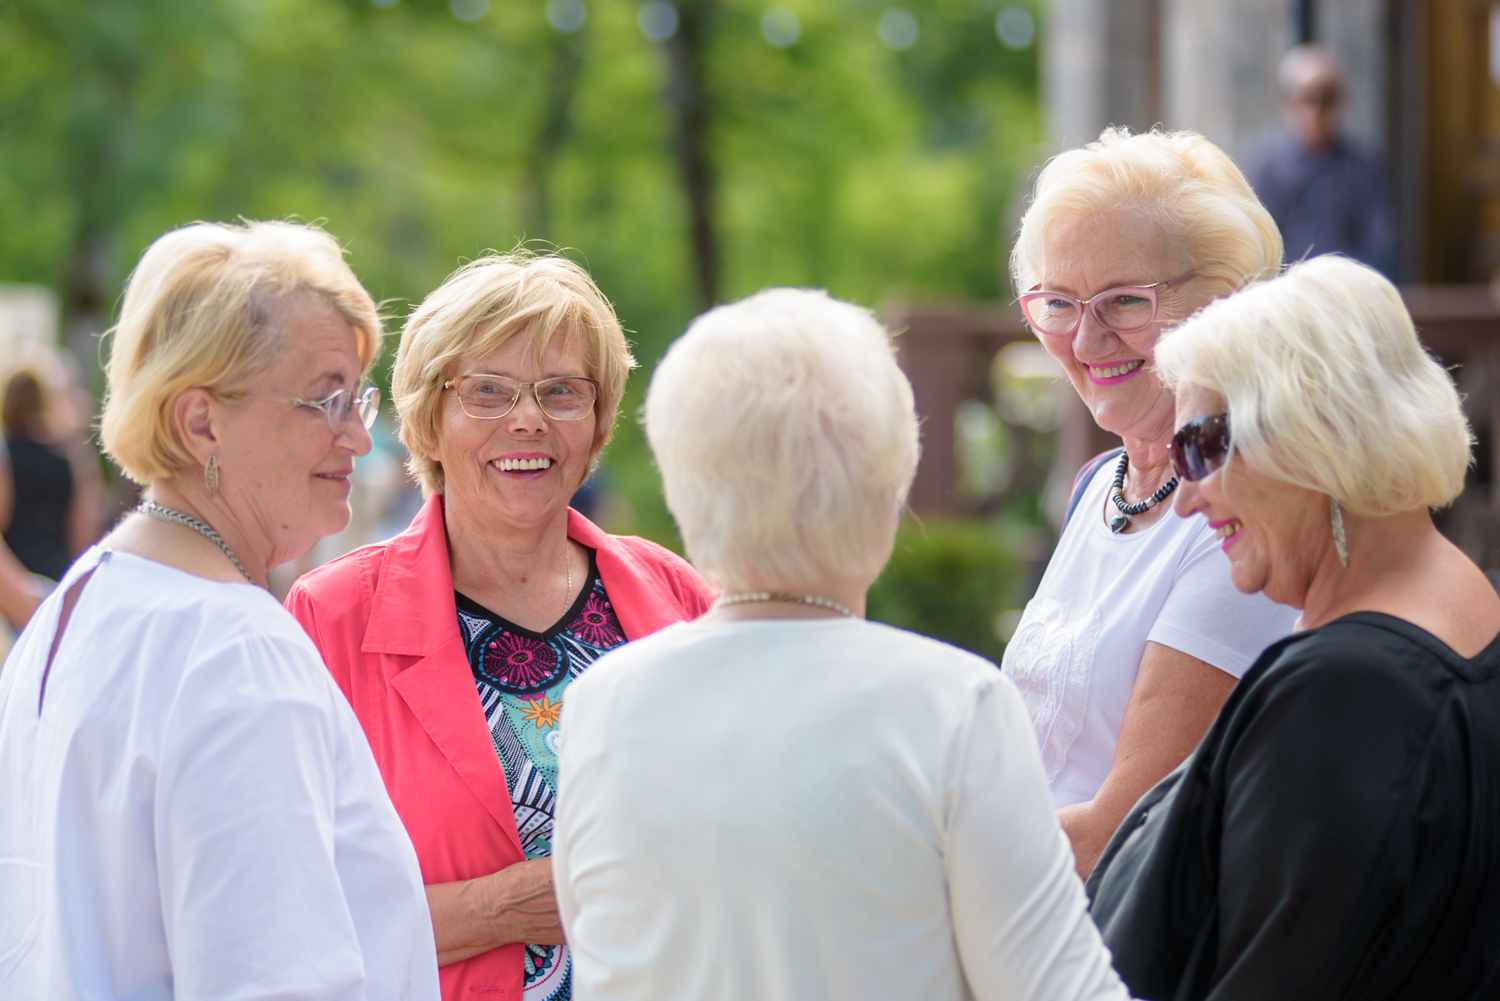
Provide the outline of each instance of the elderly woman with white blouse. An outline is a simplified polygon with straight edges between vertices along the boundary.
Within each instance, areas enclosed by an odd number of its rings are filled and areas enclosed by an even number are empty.
[[[1167,452],[1174,429],[1174,397],[1154,373],[1153,352],[1158,336],[1210,302],[1280,268],[1283,244],[1274,223],[1228,155],[1191,132],[1132,134],[1111,128],[1096,143],[1056,156],[1041,172],[1014,251],[1011,268],[1026,319],[1103,429],[1121,436],[1124,446],[1089,463],[1079,476],[1056,550],[1006,650],[1002,667],[1023,694],[1060,819],[1071,839],[1081,876],[1088,876],[1110,836],[1136,800],[1193,750],[1238,679],[1266,646],[1290,632],[1296,613],[1260,595],[1236,592],[1214,531],[1204,520],[1165,517],[1177,484]]]
[[[654,374],[646,403],[646,429],[689,556],[724,592],[709,613],[605,654],[573,685],[563,719],[553,863],[559,906],[573,953],[575,997],[595,999],[1039,999],[1123,999],[1126,994],[1090,921],[1066,841],[1053,814],[1026,714],[1014,687],[991,663],[938,642],[864,620],[865,593],[888,558],[919,450],[911,388],[895,363],[888,336],[867,312],[818,292],[775,289],[704,314],[671,349]]]
[[[169,998],[437,999],[436,947],[418,863],[354,715],[301,627],[267,590],[267,573],[348,524],[353,459],[368,452],[379,392],[363,384],[382,335],[376,308],[328,234],[283,222],[241,226],[198,224],[163,235],[145,253],[129,282],[112,340],[101,438],[110,457],[146,490],[146,500],[108,536],[78,558],[19,639],[0,678],[0,989],[5,998]]]

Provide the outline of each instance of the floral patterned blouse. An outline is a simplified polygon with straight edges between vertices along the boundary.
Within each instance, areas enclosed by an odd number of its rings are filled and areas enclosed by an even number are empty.
[[[588,584],[557,624],[541,634],[514,624],[455,591],[457,613],[471,668],[493,740],[505,772],[522,848],[527,859],[550,857],[557,777],[558,725],[567,686],[599,656],[626,641],[590,551]],[[571,997],[571,961],[567,945],[525,945],[523,1001],[568,1001]]]

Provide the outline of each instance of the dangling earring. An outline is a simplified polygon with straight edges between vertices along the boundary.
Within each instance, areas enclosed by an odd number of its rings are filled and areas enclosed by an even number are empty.
[[[1345,529],[1340,507],[1336,499],[1330,497],[1332,534],[1337,554],[1343,567],[1348,568],[1349,562]]]
[[[214,496],[217,492],[219,487],[219,474],[216,454],[212,454],[209,459],[205,469],[205,483],[209,494]]]

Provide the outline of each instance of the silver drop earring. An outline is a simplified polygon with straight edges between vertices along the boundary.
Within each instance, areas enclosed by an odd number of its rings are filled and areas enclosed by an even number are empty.
[[[1340,507],[1336,499],[1330,497],[1332,534],[1337,554],[1343,567],[1348,568],[1349,562],[1345,529]]]
[[[217,493],[219,485],[219,474],[216,454],[212,454],[209,459],[205,469],[205,484],[209,494],[214,495]]]

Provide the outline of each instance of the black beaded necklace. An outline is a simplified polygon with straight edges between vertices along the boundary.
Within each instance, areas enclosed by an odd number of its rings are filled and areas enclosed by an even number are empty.
[[[1129,464],[1128,453],[1122,451],[1115,475],[1111,497],[1120,514],[1110,522],[1111,531],[1116,534],[1120,533],[1128,526],[1130,517],[1139,515],[1155,507],[1175,490],[1179,482],[1176,474],[1148,498],[1138,503],[1127,503],[1124,497],[1123,488]]]

